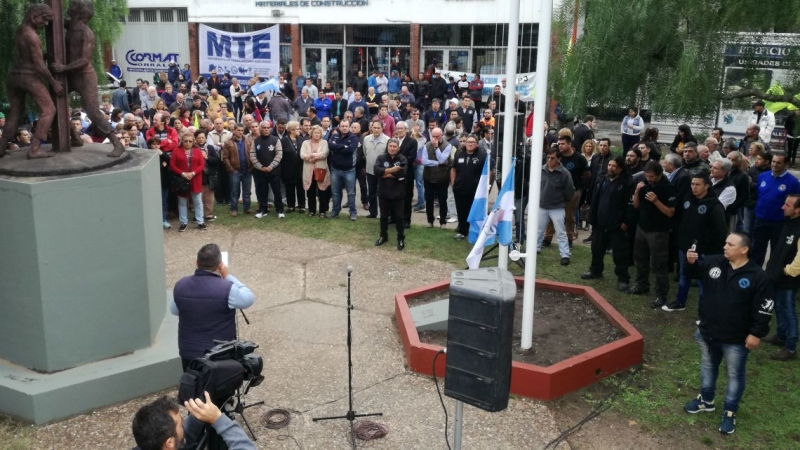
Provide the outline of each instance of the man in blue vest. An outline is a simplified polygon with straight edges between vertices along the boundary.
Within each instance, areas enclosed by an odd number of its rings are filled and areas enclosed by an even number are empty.
[[[215,345],[214,340],[234,341],[237,337],[235,318],[235,309],[247,309],[254,303],[254,294],[229,272],[228,267],[223,263],[219,247],[215,244],[207,244],[200,249],[197,255],[197,268],[193,276],[184,277],[176,283],[173,292],[173,298],[169,306],[170,312],[179,317],[178,344],[184,372],[193,359],[203,357],[205,353]]]

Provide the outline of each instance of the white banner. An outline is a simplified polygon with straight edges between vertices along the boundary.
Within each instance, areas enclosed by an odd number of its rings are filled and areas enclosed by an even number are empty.
[[[246,33],[236,33],[223,31],[199,24],[199,55],[200,73],[207,74],[216,69],[220,76],[224,73],[230,73],[231,77],[249,78],[256,74],[261,77],[267,78],[278,75],[280,54],[279,43],[279,29],[278,25],[262,30]]]
[[[534,91],[535,73],[523,73],[517,75],[516,88],[517,93],[519,93],[521,101],[528,102],[534,101]],[[504,74],[498,75],[485,75],[481,74],[481,79],[484,83],[483,96],[488,97],[493,91],[494,86],[498,85],[502,87],[501,81],[508,78]],[[474,77],[474,73],[452,71],[437,69],[436,72],[441,75],[446,82],[452,76],[457,83],[462,74],[467,74],[467,81],[472,81]]]

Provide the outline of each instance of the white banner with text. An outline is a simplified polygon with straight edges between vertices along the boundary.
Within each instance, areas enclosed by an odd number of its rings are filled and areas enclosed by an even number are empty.
[[[218,30],[200,23],[199,28],[199,57],[200,73],[208,74],[215,69],[219,74],[228,73],[233,77],[250,78],[256,74],[261,77],[268,78],[278,75],[280,54],[279,47],[279,29],[278,24],[266,29],[245,33],[236,33]]]

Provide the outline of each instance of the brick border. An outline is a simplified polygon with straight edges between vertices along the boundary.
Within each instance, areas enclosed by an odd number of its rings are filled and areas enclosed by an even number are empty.
[[[604,378],[643,362],[643,336],[593,288],[585,286],[541,280],[536,280],[536,288],[562,291],[584,296],[598,308],[610,323],[624,333],[625,337],[597,348],[547,367],[514,361],[512,364],[511,393],[541,400],[552,400],[590,385]],[[432,375],[432,362],[435,354],[443,347],[420,342],[418,333],[413,321],[407,299],[435,291],[446,291],[449,287],[449,279],[437,283],[398,293],[395,297],[395,315],[410,370],[425,375]],[[444,376],[446,355],[437,361],[436,372],[437,376]],[[520,277],[515,277],[518,286],[522,287],[524,280]]]

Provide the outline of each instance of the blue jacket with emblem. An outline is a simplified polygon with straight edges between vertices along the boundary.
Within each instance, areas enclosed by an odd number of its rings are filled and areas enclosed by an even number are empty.
[[[782,222],[784,218],[782,207],[788,194],[800,194],[800,181],[793,175],[786,171],[777,177],[773,175],[772,171],[765,171],[758,176],[756,189],[757,193],[757,198],[755,211],[757,220],[759,219],[770,222]]]
[[[700,199],[691,194],[675,207],[681,210],[681,219],[677,237],[679,251],[686,252],[696,239],[697,243],[696,252],[703,255],[715,255],[722,254],[728,232],[725,209],[710,186],[707,195]]]

